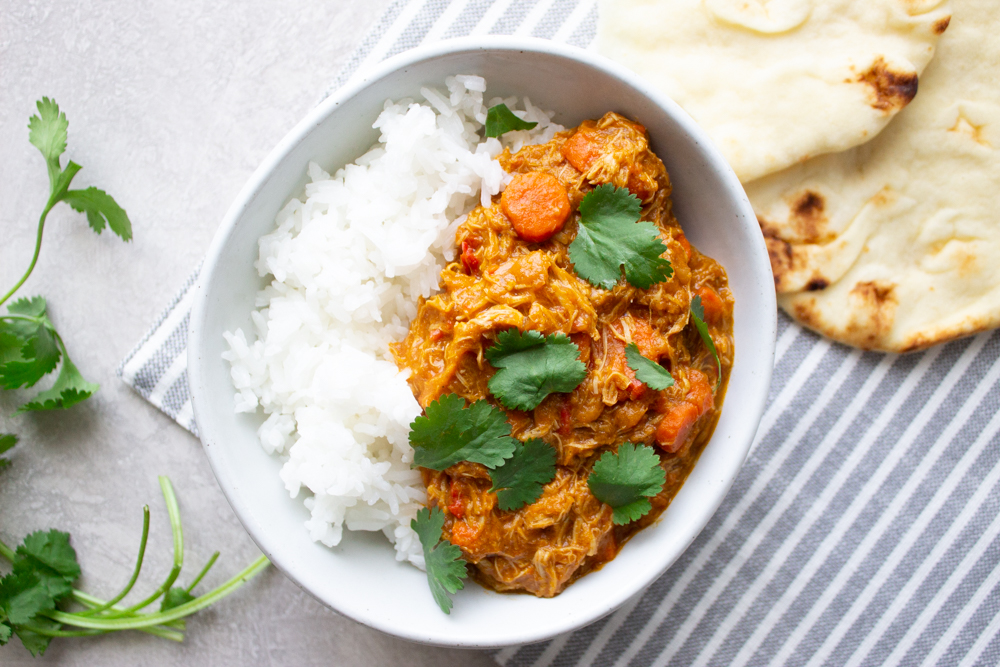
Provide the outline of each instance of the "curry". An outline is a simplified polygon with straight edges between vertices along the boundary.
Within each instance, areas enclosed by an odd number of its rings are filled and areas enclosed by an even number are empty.
[[[569,583],[613,559],[631,535],[653,523],[675,496],[711,435],[720,412],[733,359],[733,299],[723,267],[690,245],[672,212],[670,179],[661,160],[650,149],[645,128],[613,112],[556,135],[550,142],[503,153],[498,160],[513,180],[489,207],[476,207],[456,231],[457,258],[441,272],[441,292],[422,302],[406,338],[392,347],[399,369],[410,371],[409,383],[422,407],[452,392],[469,401],[492,398],[487,384],[496,371],[483,354],[506,329],[566,334],[578,348],[588,375],[572,392],[551,394],[532,411],[505,410],[515,439],[542,438],[557,454],[556,474],[536,501],[512,512],[499,509],[487,467],[466,460],[441,471],[421,469],[430,504],[445,513],[443,537],[461,549],[475,580],[496,591],[521,591],[548,598],[561,592]],[[643,290],[621,279],[612,289],[597,288],[577,275],[567,249],[578,233],[580,203],[589,192],[603,183],[626,189],[641,201],[641,220],[655,224],[672,267],[672,276]],[[654,446],[667,479],[661,491],[651,499],[653,510],[629,524],[614,525],[611,508],[593,496],[586,481],[598,456],[627,442]],[[671,373],[674,385],[656,392],[638,380],[626,361],[626,345],[632,344]],[[691,303],[700,296],[705,321],[720,364],[691,323]]]

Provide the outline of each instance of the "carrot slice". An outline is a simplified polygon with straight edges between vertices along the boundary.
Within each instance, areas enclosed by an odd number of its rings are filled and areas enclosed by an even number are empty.
[[[558,179],[551,175],[543,172],[529,172],[515,175],[501,196],[501,206],[504,213],[510,220],[518,236],[529,242],[543,242],[562,229],[571,209],[566,189]]]
[[[695,423],[714,406],[714,398],[712,388],[706,375],[696,370],[692,370],[689,375],[690,387],[683,401],[670,406],[657,426],[654,436],[656,443],[667,453],[676,453],[683,447]]]
[[[668,453],[676,453],[684,444],[694,424],[700,415],[697,407],[685,401],[675,405],[665,414],[657,426],[654,437],[658,445]]]
[[[571,165],[582,173],[586,173],[596,160],[602,155],[602,145],[595,132],[578,131],[566,141],[561,150],[562,154]]]

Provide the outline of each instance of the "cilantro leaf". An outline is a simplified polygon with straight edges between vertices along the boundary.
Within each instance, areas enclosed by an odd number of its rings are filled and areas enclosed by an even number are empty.
[[[132,230],[130,221],[126,213],[109,194],[95,187],[90,187],[83,190],[73,190],[66,192],[62,199],[66,202],[75,210],[86,214],[89,225],[96,233],[100,234],[107,224],[111,231],[127,242],[132,239]]]
[[[66,409],[92,396],[99,388],[98,384],[89,382],[84,379],[67,355],[64,355],[63,364],[55,383],[51,389],[41,392],[32,400],[18,408],[17,413],[23,413],[29,411],[42,411],[56,409]]]
[[[461,549],[442,538],[442,531],[445,518],[443,512],[437,508],[419,510],[415,519],[411,520],[411,526],[418,535],[423,548],[428,582],[435,601],[444,613],[449,614],[453,604],[449,596],[464,588],[463,579],[467,577],[466,563],[461,559]]]
[[[717,379],[716,390],[720,386],[722,373],[721,362],[712,338],[705,322],[704,308],[700,296],[695,296],[692,300],[690,310],[693,322],[703,341],[712,353],[717,365]]]
[[[656,226],[649,222],[640,222],[641,202],[625,188],[616,188],[611,184],[602,184],[583,197],[579,207],[581,218],[577,235],[569,247],[569,254],[577,273],[594,286],[610,289],[620,280],[623,266],[627,282],[644,290],[670,277],[673,272],[670,262],[661,256],[667,249],[658,234]]]
[[[175,586],[170,588],[164,596],[161,602],[160,611],[166,611],[186,603],[194,600],[196,598],[184,588],[179,586]]]
[[[556,450],[542,439],[533,438],[523,443],[519,442],[512,458],[491,472],[492,487],[489,491],[497,493],[499,507],[503,510],[511,511],[535,502],[541,496],[544,485],[548,483],[554,478],[556,469]]]
[[[45,313],[45,300],[37,297],[31,300],[22,299],[9,306],[9,313],[25,316],[34,320],[15,318],[0,318],[0,386],[6,389],[12,389],[24,386],[30,387],[55,368],[60,358],[60,352]]]
[[[47,304],[45,299],[40,296],[29,298],[22,298],[8,305],[8,313],[22,315],[29,317],[41,318],[46,316]]]
[[[18,436],[11,434],[0,434],[0,455],[8,451],[16,445],[18,441]]]
[[[647,498],[656,495],[661,491],[666,479],[665,472],[660,464],[660,458],[652,448],[646,445],[637,446],[627,442],[619,446],[617,452],[605,452],[594,465],[588,478],[588,486],[595,497],[613,508],[613,522],[617,525],[622,525],[638,519],[651,510],[651,503]]]
[[[30,143],[39,149],[46,161],[49,170],[50,182],[54,187],[58,176],[61,171],[60,163],[60,157],[66,149],[68,134],[68,121],[64,113],[60,111],[57,103],[51,99],[44,97],[36,103],[38,114],[30,117],[28,126]]]
[[[0,610],[12,625],[17,625],[29,622],[38,614],[55,608],[55,600],[40,580],[37,574],[30,570],[16,570],[0,579]]]
[[[579,359],[580,349],[564,334],[543,335],[536,331],[519,332],[516,328],[499,333],[496,344],[487,349],[485,354],[490,363],[500,370],[487,382],[491,393],[508,409],[531,410],[538,406],[551,392],[571,392],[583,381],[587,373],[586,367]]]
[[[538,122],[528,122],[521,119],[514,114],[505,104],[501,103],[488,109],[485,127],[485,133],[487,137],[501,137],[504,133],[514,130],[530,130],[536,126]]]
[[[12,635],[12,628],[4,622],[0,622],[0,646],[6,645]]]
[[[424,416],[417,417],[411,425],[410,442],[415,451],[414,460],[415,465],[436,470],[443,470],[461,461],[476,462],[493,469],[514,454],[515,440],[510,437],[511,427],[502,411],[483,400],[477,401],[466,407],[464,398],[454,394],[446,394],[427,406]]]
[[[635,343],[630,343],[626,348],[626,356],[628,365],[635,373],[637,379],[645,384],[650,388],[657,391],[668,388],[674,384],[673,376],[658,363],[643,356]]]
[[[81,574],[75,550],[70,544],[70,537],[68,533],[53,529],[48,531],[36,531],[26,536],[16,550],[15,569],[28,565],[33,571],[38,572],[43,579],[57,577],[61,579],[68,585],[73,583]]]
[[[14,630],[27,650],[31,653],[33,657],[37,657],[43,654],[51,641],[52,637],[40,634],[22,627],[16,627]],[[39,616],[34,619],[31,624],[34,628],[50,631],[57,631],[63,627],[60,623],[47,618]]]

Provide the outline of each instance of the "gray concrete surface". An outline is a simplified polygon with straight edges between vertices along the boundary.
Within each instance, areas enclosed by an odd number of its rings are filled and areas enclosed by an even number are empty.
[[[103,385],[96,397],[66,412],[9,416],[30,392],[0,392],[0,432],[16,432],[23,442],[10,455],[13,465],[0,475],[0,539],[11,545],[34,529],[54,527],[70,531],[83,569],[82,588],[97,595],[112,595],[129,576],[141,526],[141,505],[152,509],[151,541],[139,590],[150,591],[169,568],[170,536],[156,475],[169,475],[176,487],[184,520],[188,580],[215,548],[223,554],[205,585],[214,586],[241,569],[258,554],[222,496],[197,440],[143,401],[115,377],[115,369],[199,262],[232,198],[266,153],[310,109],[389,1],[225,0],[179,2],[118,0],[4,0],[0,12],[0,292],[14,285],[30,261],[38,217],[47,197],[47,178],[41,155],[28,143],[27,122],[39,97],[53,96],[70,119],[69,157],[84,167],[75,184],[105,188],[127,209],[134,226],[134,242],[125,244],[109,234],[94,235],[82,215],[61,204],[50,214],[40,261],[20,295],[45,295],[52,318],[84,376]],[[42,659],[32,659],[16,639],[0,650],[0,665],[219,665],[387,665],[492,666],[486,654],[417,646],[384,635],[334,614],[272,569],[229,598],[189,621],[186,641],[181,645],[135,632],[97,638],[56,640]]]

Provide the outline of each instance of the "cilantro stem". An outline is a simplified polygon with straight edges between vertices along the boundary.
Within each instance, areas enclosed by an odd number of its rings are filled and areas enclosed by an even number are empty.
[[[43,636],[52,637],[79,637],[103,635],[110,631],[104,630],[78,630],[72,631],[47,629],[30,624],[26,624],[21,627],[27,630]],[[183,633],[165,628],[157,627],[141,628],[139,630],[146,633],[176,642],[183,642],[184,637]]]
[[[137,628],[137,630],[156,636],[178,642],[183,641],[183,634],[177,630],[183,630],[183,620],[162,623],[157,625],[169,627],[160,627],[156,626]],[[94,635],[107,633],[109,630],[69,631],[53,630],[31,626],[26,626],[27,629],[40,635],[53,637]],[[106,604],[101,600],[74,588],[72,594],[75,600],[90,607],[100,606]],[[0,540],[0,555],[9,562],[13,563],[16,553]],[[77,616],[81,613],[67,615]],[[112,607],[116,611],[120,609],[116,607]],[[171,625],[176,629],[169,629]]]
[[[106,616],[106,618],[119,618],[140,610],[150,605],[167,592],[174,583],[179,575],[183,564],[183,533],[180,518],[178,503],[169,479],[164,476],[159,476],[159,481],[170,521],[173,535],[174,563],[165,581],[152,593],[145,599],[123,610]]]
[[[21,287],[31,274],[37,262],[40,252],[42,242],[44,227],[46,221],[47,215],[58,200],[50,199],[40,217],[36,238],[36,242],[33,257],[27,270],[21,278],[0,300],[0,306],[4,303]]]
[[[82,615],[93,615],[104,611],[112,607],[126,596],[131,591],[139,576],[144,557],[148,537],[150,521],[150,511],[148,505],[143,507],[143,528],[136,563],[131,578],[123,589],[114,597],[110,600],[79,613]]]
[[[6,560],[13,564],[15,556],[15,552],[8,547],[7,545],[0,541],[0,555]]]
[[[188,587],[185,591],[190,594],[195,587],[204,577],[215,563],[221,553],[216,550],[203,568]]]
[[[81,591],[74,589],[72,593],[74,600],[88,607],[92,608],[104,604],[103,600],[99,599]],[[182,631],[186,628],[183,619],[162,624],[165,626]],[[116,605],[109,608],[116,613],[125,609]],[[85,612],[71,612],[80,615],[85,615]],[[99,617],[108,617],[108,614],[103,614]],[[134,613],[129,616],[142,616]]]
[[[55,331],[44,318],[30,316],[26,315],[12,314],[11,313],[0,315],[0,320],[21,320],[44,326],[55,334]]]
[[[266,556],[262,555],[250,565],[231,579],[210,592],[193,600],[163,612],[150,613],[126,618],[113,618],[101,617],[97,618],[81,617],[75,614],[55,611],[45,613],[47,617],[58,622],[75,627],[111,631],[148,628],[152,626],[160,625],[183,618],[212,604],[236,590],[248,580],[267,567],[270,563]]]

